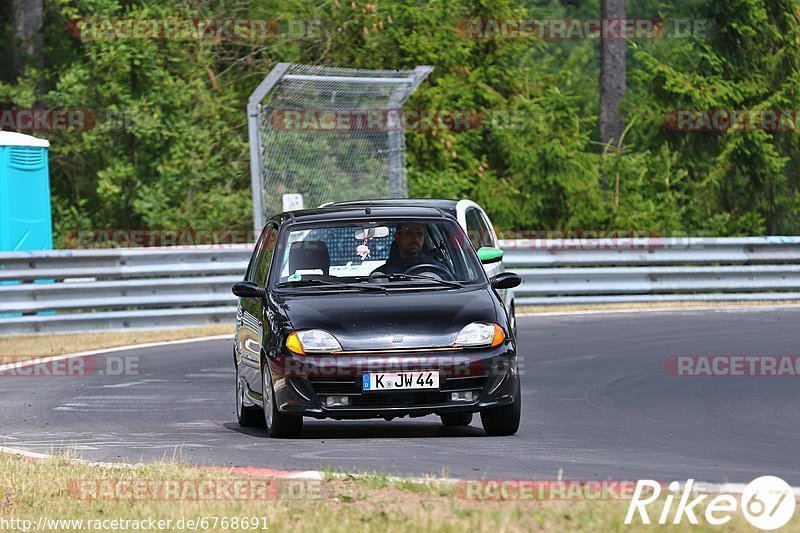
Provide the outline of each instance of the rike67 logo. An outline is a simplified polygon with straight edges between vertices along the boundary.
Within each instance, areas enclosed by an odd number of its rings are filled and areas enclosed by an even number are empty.
[[[732,515],[740,509],[747,521],[756,528],[763,530],[775,530],[787,524],[793,515],[796,504],[794,490],[782,479],[772,476],[763,476],[752,481],[745,487],[740,500],[729,494],[720,494],[710,499],[705,505],[705,511],[701,514],[709,525],[724,525],[732,519]],[[676,480],[668,485],[669,493],[663,501],[660,514],[654,509],[654,517],[658,514],[657,524],[664,525],[670,522],[677,526],[685,518],[690,524],[698,525],[699,506],[710,494],[702,494],[691,500],[693,493],[694,479],[689,479],[680,493],[680,485]],[[648,506],[660,501],[661,484],[652,480],[639,480],[630,503],[624,523],[629,525],[634,523],[636,514],[643,524],[651,524]],[[673,504],[680,494],[677,505],[673,513]]]

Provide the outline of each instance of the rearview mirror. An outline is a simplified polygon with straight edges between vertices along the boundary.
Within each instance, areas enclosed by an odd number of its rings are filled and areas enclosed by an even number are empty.
[[[491,278],[491,284],[494,289],[509,289],[514,288],[520,285],[522,281],[519,275],[511,272],[503,272]]]
[[[246,298],[260,298],[266,296],[266,288],[255,283],[246,281],[235,283],[232,289],[233,294],[239,297]]]
[[[482,264],[489,264],[501,261],[504,254],[503,250],[497,248],[489,247],[481,247],[477,252],[478,257]]]
[[[355,239],[361,241],[366,239],[381,238],[387,237],[389,234],[389,228],[385,226],[376,226],[378,227],[360,228],[355,231]]]

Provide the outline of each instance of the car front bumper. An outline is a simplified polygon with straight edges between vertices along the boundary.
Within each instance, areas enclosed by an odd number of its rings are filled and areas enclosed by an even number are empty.
[[[512,344],[507,343],[496,348],[480,350],[418,351],[411,353],[384,353],[376,352],[354,355],[301,356],[286,354],[269,360],[277,405],[281,412],[311,417],[340,419],[413,417],[458,412],[475,412],[512,403],[518,393],[519,375],[515,350]],[[403,371],[438,371],[440,376],[439,388],[364,392],[360,389],[364,372],[399,372]],[[347,397],[349,405],[328,407],[323,400],[330,396]],[[473,400],[452,399],[453,392],[473,392]]]

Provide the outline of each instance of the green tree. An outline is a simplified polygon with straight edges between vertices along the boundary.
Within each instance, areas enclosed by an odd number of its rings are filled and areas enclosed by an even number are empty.
[[[686,132],[669,131],[663,120],[680,110],[699,111],[717,110],[758,111],[798,108],[800,96],[796,91],[800,60],[797,7],[793,1],[724,0],[705,3],[696,11],[695,16],[713,21],[709,37],[674,42],[655,50],[637,49],[635,53],[638,64],[634,74],[638,95],[630,100],[629,113],[647,116],[647,127],[637,130],[639,142],[651,146],[663,143],[681,155],[678,165],[689,174],[682,191],[688,201],[685,225],[695,231],[726,235],[796,233],[800,228],[796,216],[799,185],[796,166],[788,163],[797,160],[799,144],[796,131],[771,131],[731,128],[725,131]]]

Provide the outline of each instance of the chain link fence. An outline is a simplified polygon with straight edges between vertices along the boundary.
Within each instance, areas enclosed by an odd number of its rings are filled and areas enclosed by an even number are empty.
[[[269,217],[282,210],[283,194],[303,194],[305,207],[315,207],[323,202],[407,196],[405,169],[405,137],[401,108],[419,85],[432,71],[432,67],[423,66],[412,70],[362,70],[281,63],[275,67],[249,98],[248,112],[254,218],[254,228],[258,232]]]

